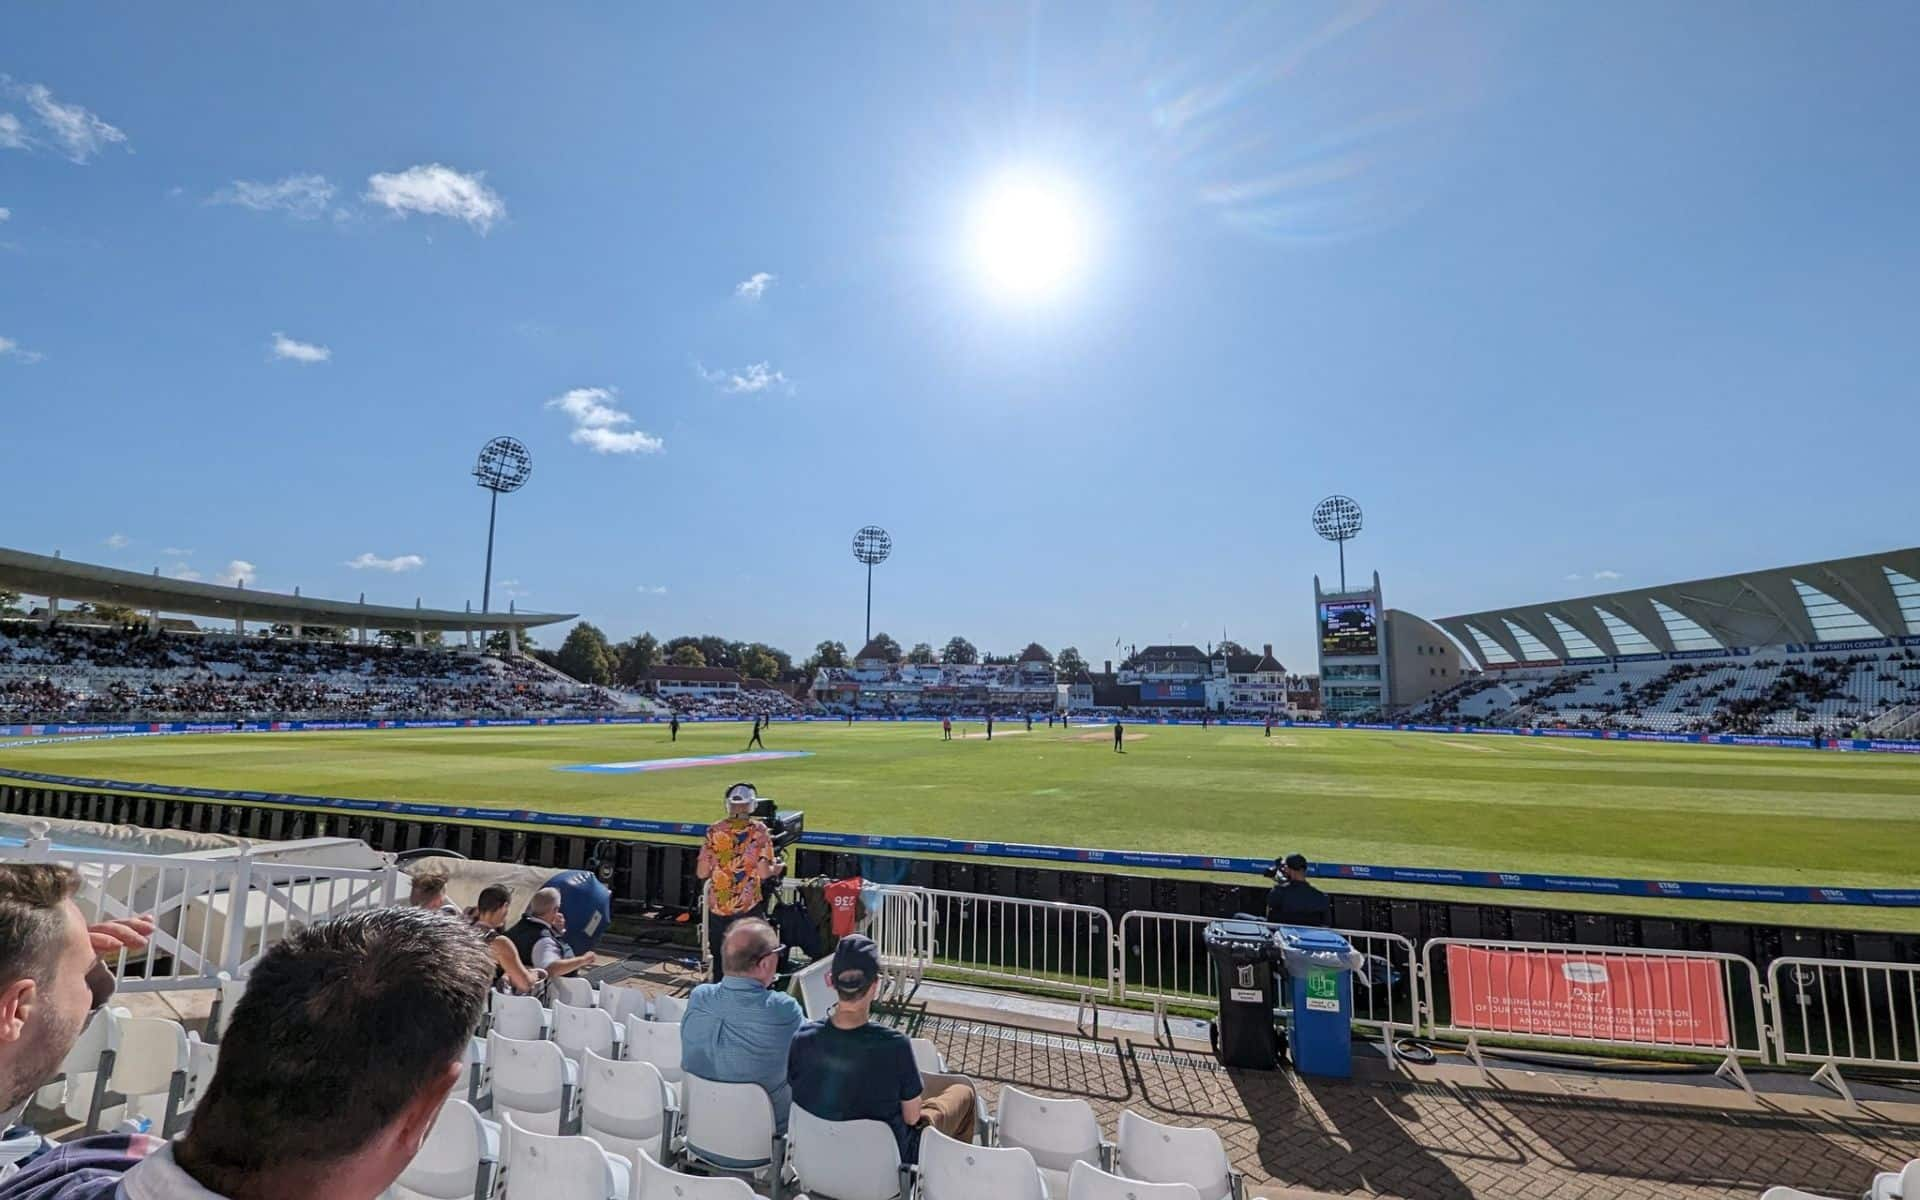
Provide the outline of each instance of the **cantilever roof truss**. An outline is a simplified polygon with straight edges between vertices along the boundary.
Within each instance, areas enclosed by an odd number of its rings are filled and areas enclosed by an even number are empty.
[[[1507,661],[1488,649],[1495,646],[1514,662],[1539,661],[1538,644],[1559,661],[1652,652],[1669,653],[1703,648],[1801,644],[1920,634],[1920,600],[1914,580],[1920,580],[1920,547],[1880,553],[1441,618],[1436,622],[1485,665]]]

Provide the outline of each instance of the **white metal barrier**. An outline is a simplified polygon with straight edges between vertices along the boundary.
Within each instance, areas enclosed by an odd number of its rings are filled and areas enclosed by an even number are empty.
[[[1789,957],[1774,960],[1769,969],[1774,1062],[1820,1064],[1814,1078],[1831,1086],[1850,1101],[1853,1097],[1839,1069],[1842,1064],[1903,1071],[1920,1071],[1920,965]]]
[[[924,979],[933,954],[931,903],[924,889],[904,886],[874,885],[861,889],[862,904],[878,903],[863,915],[859,929],[874,940],[880,952],[885,981],[880,998],[902,1003],[911,998]],[[716,947],[710,945],[708,926],[704,916],[710,905],[711,881],[702,886],[699,936],[702,969],[710,972]],[[782,903],[797,903],[802,880],[784,880],[780,884]]]
[[[1099,1002],[1112,996],[1113,931],[1107,912],[1091,906],[919,888],[931,906],[932,972],[964,980],[981,980],[1033,990],[1064,993],[1077,999],[1082,1015],[1091,1007],[1094,1030],[1098,1028]]]
[[[1751,1090],[1739,1063],[1742,1056],[1765,1061],[1768,1049],[1760,973],[1748,958],[1729,954],[1442,938],[1426,943],[1422,968],[1426,1029],[1431,1035],[1465,1037],[1469,1054],[1484,1072],[1479,1039],[1698,1053],[1720,1057],[1718,1073]]]
[[[75,900],[90,922],[151,914],[157,927],[146,951],[121,951],[108,960],[121,991],[158,991],[212,986],[220,973],[243,975],[267,949],[301,926],[400,902],[405,895],[398,868],[363,869],[258,860],[248,850],[231,857],[205,858],[62,848],[39,836],[20,847],[0,847],[0,863],[56,863],[74,867],[83,881]]]

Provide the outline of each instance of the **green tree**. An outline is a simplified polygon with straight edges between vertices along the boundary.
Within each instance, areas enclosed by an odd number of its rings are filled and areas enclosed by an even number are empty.
[[[748,647],[741,661],[740,670],[747,677],[773,681],[777,680],[781,673],[778,661],[762,647],[755,645]]]
[[[1070,680],[1077,673],[1089,668],[1077,648],[1069,646],[1062,649],[1055,658],[1054,663],[1057,673],[1062,677]]]
[[[661,659],[660,646],[651,633],[643,633],[620,644],[615,651],[615,679],[624,687],[636,687],[652,667]]]
[[[1215,656],[1246,656],[1251,653],[1238,643],[1231,640],[1222,640],[1215,648]]]
[[[956,635],[948,642],[942,655],[942,661],[947,664],[970,665],[979,663],[979,654],[975,646],[965,638]]]
[[[388,647],[403,648],[414,646],[414,632],[410,629],[383,629],[378,631],[377,638],[380,643]],[[425,631],[422,637],[422,644],[429,647],[437,647],[443,645],[444,639],[439,630]]]
[[[503,629],[485,637],[484,645],[486,653],[503,658],[509,654],[511,645],[508,632]],[[537,642],[530,630],[523,629],[519,632],[518,643],[521,653],[531,655],[537,648]]]
[[[669,660],[673,665],[685,667],[704,667],[708,665],[707,659],[697,644],[691,641],[683,641],[683,643],[673,650]]]
[[[97,603],[91,606],[93,615],[105,624],[123,625],[137,623],[140,619],[138,612],[133,608],[128,606],[108,603]]]
[[[932,665],[935,661],[935,654],[929,643],[921,642],[914,645],[907,655],[907,662],[918,665]]]
[[[817,644],[814,656],[809,661],[814,668],[845,668],[847,664],[847,648],[843,642],[828,640]]]
[[[875,634],[872,639],[872,643],[878,650],[885,662],[894,663],[901,661],[902,651],[897,641],[883,631]]]
[[[589,622],[581,621],[568,632],[557,655],[557,664],[560,670],[584,683],[603,685],[612,682],[613,658],[607,640],[602,632]]]

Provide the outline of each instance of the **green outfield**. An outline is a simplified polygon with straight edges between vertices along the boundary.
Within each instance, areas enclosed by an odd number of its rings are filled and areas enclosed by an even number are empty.
[[[958,727],[952,744],[931,724],[775,725],[766,747],[809,755],[769,762],[622,773],[584,773],[561,767],[738,753],[748,738],[741,724],[687,725],[675,746],[662,726],[230,735],[83,741],[0,750],[0,765],[89,778],[696,821],[718,816],[723,788],[745,778],[785,806],[805,809],[809,829],[1253,856],[1297,849],[1320,861],[1712,881],[1913,886],[1912,848],[1920,845],[1920,761],[1911,758],[1801,751],[1367,732],[1238,728],[1132,726],[1125,754],[1113,753],[1109,726],[1056,730],[1000,725],[989,743],[976,723]],[[1920,915],[1880,910],[1695,903],[1678,910],[1665,900],[1539,898],[1572,907],[1800,921],[1864,928],[1920,928]],[[1479,901],[1492,892],[1428,889]]]

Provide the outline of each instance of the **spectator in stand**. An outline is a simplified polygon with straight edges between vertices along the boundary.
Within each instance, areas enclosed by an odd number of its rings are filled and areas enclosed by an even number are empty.
[[[561,895],[557,888],[544,887],[534,893],[522,918],[506,934],[523,961],[530,964],[549,979],[571,975],[592,965],[595,957],[590,953],[569,956],[564,940],[565,922]]]
[[[737,920],[762,910],[764,882],[778,875],[780,867],[767,827],[749,815],[757,798],[753,785],[743,782],[728,789],[725,800],[727,816],[708,828],[696,866],[696,876],[710,884],[707,916],[708,946],[713,952],[713,983],[725,977],[725,956],[717,950],[724,946],[729,927]]]
[[[446,899],[445,892],[450,876],[445,870],[438,868],[424,868],[413,873],[411,877],[409,906],[436,911],[457,918],[462,915],[461,910]]]
[[[783,992],[770,990],[783,948],[771,924],[757,917],[747,917],[732,924],[718,953],[724,958],[725,976],[719,982],[698,985],[690,996],[681,1029],[684,1068],[697,1077],[719,1082],[757,1084],[767,1091],[773,1103],[777,1133],[786,1133],[791,1097],[786,1068],[787,1050],[804,1018],[798,1002]]]
[[[830,971],[838,1002],[826,1020],[806,1023],[794,1037],[787,1068],[793,1103],[826,1121],[876,1120],[887,1124],[895,1133],[903,1163],[916,1164],[921,1132],[929,1125],[966,1144],[973,1140],[977,1102],[972,1087],[961,1081],[944,1082],[938,1091],[928,1095],[906,1035],[868,1019],[882,979],[878,949],[870,939],[857,934],[842,938],[835,950]]]
[[[54,1075],[95,1011],[103,1006],[114,992],[114,977],[100,956],[144,947],[154,928],[150,916],[88,926],[73,898],[81,882],[77,873],[64,865],[0,865],[0,1182],[30,1166],[50,1151],[50,1145],[30,1128],[14,1125],[34,1093]],[[115,1148],[123,1152],[131,1143],[122,1138]],[[10,1194],[12,1188],[1,1182],[0,1195]]]
[[[545,972],[528,970],[515,944],[504,932],[513,892],[503,885],[494,884],[483,888],[474,907],[465,911],[465,918],[480,932],[481,938],[495,964],[493,989],[520,995],[532,995],[545,981]]]
[[[218,1066],[183,1138],[171,1144],[140,1135],[87,1139],[62,1146],[0,1187],[2,1200],[376,1200],[417,1154],[464,1069],[469,1039],[483,1012],[491,963],[479,944],[457,925],[424,911],[388,907],[301,929],[268,951],[253,971],[224,1038]]]

